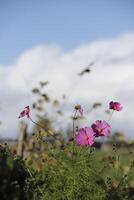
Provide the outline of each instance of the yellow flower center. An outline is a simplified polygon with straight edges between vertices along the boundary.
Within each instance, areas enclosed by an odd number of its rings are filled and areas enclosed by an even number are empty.
[[[103,129],[102,128],[98,128],[97,131],[100,133],[102,133]]]
[[[83,140],[86,141],[88,140],[88,137],[87,136],[83,136]]]

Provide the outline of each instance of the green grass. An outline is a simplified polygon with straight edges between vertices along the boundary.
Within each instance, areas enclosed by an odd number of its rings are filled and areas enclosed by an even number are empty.
[[[23,160],[19,158],[15,158],[10,151],[3,148],[1,150],[1,172],[2,172],[0,177],[1,191],[0,195],[2,196],[6,194],[6,199],[16,200],[20,198],[21,195],[23,200],[27,200],[31,199],[36,200],[80,200],[115,200],[125,200],[134,199],[134,171],[132,163],[133,157],[133,153],[129,153],[129,149],[113,149],[112,147],[106,151],[102,151],[98,149],[87,147],[82,147],[77,145],[71,142],[66,145],[64,149],[60,149],[48,144],[44,143],[46,149],[42,151],[33,150],[27,155],[27,159]],[[7,195],[10,194],[10,197]]]

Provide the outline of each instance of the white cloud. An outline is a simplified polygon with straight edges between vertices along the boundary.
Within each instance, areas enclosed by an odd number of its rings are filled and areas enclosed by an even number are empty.
[[[68,52],[64,52],[62,48],[58,45],[40,45],[34,48],[29,49],[18,57],[15,64],[6,66],[0,65],[0,92],[1,96],[0,101],[0,120],[4,121],[0,128],[0,136],[16,136],[16,129],[18,121],[17,117],[19,112],[26,104],[30,104],[32,100],[30,93],[30,89],[34,86],[41,80],[49,80],[50,84],[47,89],[50,94],[55,97],[61,97],[63,93],[68,95],[68,100],[65,107],[68,107],[68,103],[70,106],[70,110],[72,110],[72,105],[76,103],[82,102],[86,108],[95,101],[102,101],[106,107],[109,100],[120,100],[124,105],[124,110],[120,113],[115,113],[112,123],[114,128],[118,128],[127,132],[128,136],[133,136],[134,125],[133,121],[134,117],[134,111],[133,113],[134,103],[133,99],[134,97],[134,81],[133,77],[134,73],[134,33],[124,35],[117,38],[107,40],[97,41],[81,46]],[[82,78],[77,75],[82,69],[92,61],[95,61],[91,74],[85,74]],[[96,111],[90,119],[94,119],[98,117],[104,117],[103,112],[104,106],[100,113]]]

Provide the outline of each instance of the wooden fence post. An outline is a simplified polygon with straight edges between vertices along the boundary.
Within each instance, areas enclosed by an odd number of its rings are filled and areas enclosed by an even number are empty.
[[[19,134],[18,139],[17,154],[18,156],[23,157],[24,149],[24,143],[26,139],[27,135],[27,124],[24,122],[20,122],[19,125]]]

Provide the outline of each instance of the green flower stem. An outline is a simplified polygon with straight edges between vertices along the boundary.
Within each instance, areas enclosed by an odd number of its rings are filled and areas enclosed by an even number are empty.
[[[109,116],[108,122],[110,122],[111,119],[114,113],[114,111],[113,109]]]
[[[74,141],[75,137],[74,139],[75,135],[75,122],[76,118],[75,120],[77,114],[77,110],[76,109],[73,117],[73,150],[72,154],[73,162],[73,189],[75,186],[75,176],[74,172],[75,172],[74,167],[75,161],[74,163],[75,156],[74,158],[75,154],[74,156],[75,152],[75,142]]]
[[[45,128],[36,122],[32,120],[34,119],[31,118],[31,116],[29,116],[30,121],[33,123],[46,131],[47,131]]]
[[[33,120],[29,114],[29,117],[30,121],[42,129],[48,133],[49,133],[49,130],[44,127]]]
[[[76,109],[73,117],[73,151],[72,153],[74,156],[75,152],[75,141],[74,143],[75,137],[75,123],[77,112],[77,111]]]
[[[77,110],[76,110],[73,117],[73,138],[74,140],[75,132],[75,120],[77,112]]]

